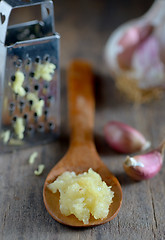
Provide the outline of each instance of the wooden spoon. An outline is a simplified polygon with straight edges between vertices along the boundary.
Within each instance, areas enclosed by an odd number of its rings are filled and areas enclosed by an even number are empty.
[[[94,111],[95,105],[93,89],[93,75],[91,67],[88,63],[79,60],[75,61],[71,65],[68,72],[68,93],[69,111],[69,115],[71,134],[70,147],[66,154],[50,172],[47,177],[44,185],[43,196],[45,205],[47,210],[52,217],[59,222],[63,224],[78,227],[84,227],[102,224],[111,220],[116,216],[119,211],[121,205],[122,199],[122,192],[121,187],[118,181],[111,173],[101,160],[96,150],[93,139],[94,115]],[[51,183],[61,174],[66,171],[73,171],[77,174],[87,172],[90,167],[101,176],[108,186],[112,186],[112,190],[114,193],[113,203],[110,205],[108,217],[104,219],[95,219],[91,216],[89,223],[85,224],[77,219],[74,215],[66,216],[61,213],[59,207],[59,193],[52,193],[46,186]]]

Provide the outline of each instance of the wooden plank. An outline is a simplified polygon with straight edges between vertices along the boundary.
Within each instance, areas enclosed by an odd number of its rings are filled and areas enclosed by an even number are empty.
[[[118,1],[80,1],[79,3],[74,1],[71,8],[70,1],[61,0],[56,2],[56,6],[55,10],[57,19],[56,24],[56,29],[61,33],[61,65],[64,70],[61,77],[62,85],[62,105],[61,109],[62,115],[62,134],[60,139],[54,143],[49,144],[7,154],[0,154],[0,240],[47,240],[52,239],[59,240],[95,240],[128,240],[165,240],[165,225],[164,221],[165,211],[165,170],[164,165],[159,174],[151,180],[136,183],[126,176],[122,166],[125,155],[118,154],[109,148],[103,137],[103,130],[104,124],[111,120],[120,120],[133,126],[145,134],[155,147],[162,141],[165,135],[165,113],[164,108],[165,96],[161,99],[153,102],[141,105],[135,105],[127,101],[115,87],[114,83],[110,78],[108,72],[103,63],[102,55],[104,45],[110,33],[116,27],[124,21],[135,16],[139,16],[148,8],[152,1]],[[59,224],[50,217],[44,206],[42,196],[42,190],[45,178],[50,170],[65,153],[68,147],[69,133],[67,116],[66,83],[66,66],[73,57],[82,57],[91,61],[95,69],[99,74],[96,83],[96,101],[95,138],[97,149],[102,159],[109,168],[118,178],[121,184],[123,191],[123,202],[122,207],[117,217],[110,222],[101,226],[86,229],[72,228]],[[33,172],[39,163],[44,163],[46,167],[42,176],[36,177]],[[34,166],[29,166],[28,159],[30,155],[34,151],[38,151],[39,155]]]
[[[122,165],[125,156],[116,153],[108,147],[103,137],[103,127],[106,122],[112,119],[119,119],[133,125],[141,130],[145,131],[156,147],[156,145],[164,128],[165,111],[163,114],[164,104],[164,99],[157,101],[153,104],[147,104],[137,107],[125,100],[118,94],[109,78],[102,77],[100,85],[104,97],[104,91],[110,90],[109,99],[103,108],[104,102],[100,97],[96,99],[100,105],[96,111],[95,136],[97,149],[103,160],[109,168],[118,178],[122,186],[123,192],[123,205],[117,217],[112,221],[104,225],[95,228],[83,229],[76,229],[67,227],[60,224],[53,220],[46,211],[42,199],[42,189],[44,181],[49,171],[58,160],[63,156],[67,149],[68,145],[68,135],[63,134],[63,138],[54,143],[20,151],[16,151],[11,154],[5,154],[0,156],[0,176],[1,181],[0,196],[1,207],[0,212],[1,239],[83,239],[164,239],[165,235],[164,228],[164,218],[165,210],[164,206],[165,198],[164,190],[165,178],[165,171],[163,167],[161,171],[154,179],[137,183],[129,179],[125,174]],[[42,176],[37,177],[32,173],[39,163],[44,163],[46,168]],[[29,166],[28,161],[29,156],[34,150],[39,152],[39,155],[34,166]],[[67,112],[65,111],[65,118],[63,118],[63,126],[67,125]],[[142,117],[140,124],[137,120],[140,113]],[[64,86],[63,91],[66,97],[66,89]],[[63,104],[66,105],[66,99],[63,98]]]

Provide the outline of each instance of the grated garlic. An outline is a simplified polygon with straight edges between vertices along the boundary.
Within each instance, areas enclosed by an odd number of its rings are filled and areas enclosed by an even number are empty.
[[[12,145],[17,146],[21,146],[23,143],[23,141],[18,139],[11,138],[9,141],[9,144]]]
[[[13,126],[14,128],[15,133],[18,139],[23,139],[24,137],[24,133],[25,129],[24,122],[23,118],[19,117],[16,119],[16,121]]]
[[[51,81],[52,79],[52,75],[54,72],[56,68],[56,66],[52,63],[47,62],[44,64],[38,64],[36,68],[34,76],[35,78],[35,79],[39,80],[37,79],[42,78],[47,81]]]
[[[29,163],[30,165],[34,164],[35,160],[38,156],[38,152],[34,152],[30,155],[29,159]]]
[[[31,92],[27,94],[27,99],[28,101],[32,101],[32,110],[37,113],[38,118],[39,117],[42,116],[42,112],[44,105],[44,100],[41,99],[40,101],[37,96],[33,93],[32,94]]]
[[[38,176],[42,174],[45,167],[45,165],[41,164],[39,164],[38,167],[38,169],[34,171],[34,173],[37,177]]]
[[[66,216],[73,214],[81,221],[85,224],[88,224],[91,213],[95,219],[102,219],[106,218],[109,212],[109,207],[112,202],[112,198],[114,197],[114,193],[101,178],[99,174],[95,172],[90,168],[88,171],[78,175],[75,174],[75,172],[65,172],[60,176],[52,183],[48,185],[49,190],[55,193],[59,190],[60,194],[60,212]]]
[[[12,85],[12,88],[15,93],[22,97],[25,96],[26,93],[24,88],[22,87],[24,80],[25,76],[24,76],[23,72],[22,72],[18,70],[17,70],[15,74],[15,79]]]
[[[10,137],[10,130],[5,130],[7,131],[2,132],[0,136],[1,139],[3,139],[3,143],[7,143],[9,141]]]

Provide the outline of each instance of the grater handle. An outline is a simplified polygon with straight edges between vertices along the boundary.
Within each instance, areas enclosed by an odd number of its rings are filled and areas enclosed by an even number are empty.
[[[54,10],[53,1],[51,0],[45,0],[41,1],[35,0],[3,0],[1,1],[0,2],[0,42],[5,43],[8,26],[10,16],[13,9],[24,7],[39,5],[41,5],[41,14],[42,20],[46,29],[48,29],[53,33],[55,33],[54,18]]]
[[[16,8],[29,6],[38,5],[38,4],[40,5],[44,3],[44,2],[48,2],[51,0],[2,0],[5,2],[13,8]]]

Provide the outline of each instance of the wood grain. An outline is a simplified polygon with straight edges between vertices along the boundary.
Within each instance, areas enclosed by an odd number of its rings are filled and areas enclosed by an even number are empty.
[[[56,240],[95,240],[164,240],[165,238],[165,165],[157,176],[150,180],[137,183],[131,180],[125,175],[122,165],[125,156],[117,154],[108,147],[103,137],[103,127],[106,122],[110,120],[119,120],[131,125],[141,131],[152,143],[155,148],[165,136],[165,112],[164,108],[165,96],[161,99],[150,103],[139,106],[129,102],[117,91],[112,80],[110,78],[108,72],[103,65],[102,52],[104,44],[111,31],[122,22],[128,19],[142,14],[153,1],[133,1],[129,0],[125,1],[110,1],[106,0],[100,1],[71,1],[57,0],[55,5],[56,21],[56,28],[60,33],[62,37],[61,42],[61,63],[63,70],[61,77],[62,85],[62,131],[61,138],[54,143],[29,149],[22,151],[16,151],[11,154],[0,154],[0,240],[47,240],[51,239]],[[121,184],[123,192],[123,202],[122,207],[117,217],[110,222],[96,227],[84,229],[77,229],[64,226],[58,223],[50,217],[45,208],[43,203],[42,194],[43,185],[47,175],[50,170],[58,160],[62,158],[68,148],[69,131],[66,104],[66,77],[65,68],[68,63],[73,57],[83,57],[92,62],[98,75],[96,81],[96,105],[95,128],[94,132],[97,149],[102,159],[111,171],[119,180]],[[44,163],[46,167],[43,175],[38,177],[33,174],[39,163]],[[28,161],[29,156],[34,151],[38,151],[39,155],[34,166],[29,166]]]
[[[164,166],[158,175],[150,180],[137,183],[128,178],[123,171],[122,164],[125,156],[117,154],[108,147],[103,137],[103,126],[108,120],[115,119],[121,120],[135,127],[144,133],[152,142],[155,147],[163,138],[165,131],[164,121],[165,117],[164,106],[164,99],[152,103],[139,106],[135,106],[124,100],[117,91],[112,83],[109,83],[109,78],[103,77],[97,83],[101,93],[96,105],[95,134],[95,140],[98,151],[104,162],[115,176],[117,177],[121,184],[123,192],[123,202],[122,207],[117,217],[112,221],[101,226],[82,230],[66,227],[53,220],[47,212],[44,206],[42,196],[42,192],[44,181],[49,171],[65,153],[68,147],[68,141],[67,114],[63,115],[63,133],[61,139],[54,143],[47,145],[16,152],[0,156],[0,179],[1,183],[0,194],[1,203],[0,212],[0,239],[4,240],[17,239],[70,239],[131,239],[148,239],[159,239],[163,240],[165,237],[164,223],[165,209],[165,171]],[[34,176],[33,172],[39,163],[44,163],[46,168],[42,176],[38,177]],[[34,166],[29,166],[28,161],[29,156],[34,151],[39,151],[39,156]],[[109,102],[105,103],[105,89],[109,91]],[[63,100],[63,106],[67,103]]]

